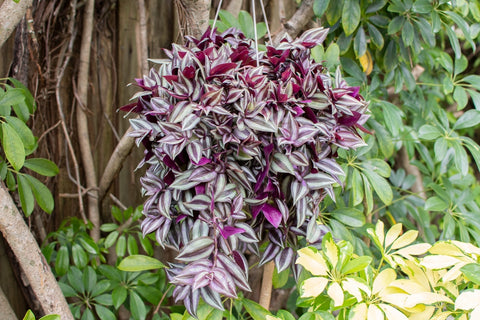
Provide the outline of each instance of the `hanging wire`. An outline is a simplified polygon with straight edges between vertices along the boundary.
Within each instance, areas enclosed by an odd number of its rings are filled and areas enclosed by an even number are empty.
[[[252,5],[252,11],[253,21],[255,44],[256,56],[257,68],[259,65],[259,59],[258,40],[257,32],[256,19],[256,15],[255,4],[255,0],[253,0],[251,1]]]
[[[215,26],[218,19],[219,13],[219,12],[221,9],[223,0],[220,0],[219,3],[214,19],[210,34],[210,36],[211,38],[215,29]]]
[[[271,46],[272,45],[273,45],[272,39],[269,27],[267,16],[265,11],[265,7],[263,3],[263,0],[260,0],[260,3],[262,10],[263,15],[265,22],[266,27],[269,40]]]

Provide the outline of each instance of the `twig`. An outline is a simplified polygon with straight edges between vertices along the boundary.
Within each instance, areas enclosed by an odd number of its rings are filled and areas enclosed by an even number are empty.
[[[98,187],[94,160],[90,142],[87,114],[86,115],[85,109],[88,102],[88,77],[89,69],[93,26],[94,10],[95,0],[87,0],[84,15],[82,38],[80,50],[80,58],[79,69],[77,78],[78,100],[79,106],[76,111],[77,121],[77,129],[79,142],[86,180],[87,188],[91,189],[88,195],[88,216],[94,227],[90,232],[94,241],[98,241],[100,237],[100,218],[98,196]]]
[[[63,111],[63,104],[60,92],[60,88],[66,68],[70,60],[76,35],[75,27],[76,5],[77,0],[75,0],[70,3],[71,7],[71,13],[68,31],[70,35],[70,39],[66,50],[62,50],[61,55],[58,59],[58,65],[55,71],[56,77],[55,95],[57,104],[57,108],[60,118],[62,130],[65,137],[66,144],[73,162],[76,179],[75,183],[77,187],[77,193],[78,197],[80,214],[85,224],[87,223],[83,201],[83,196],[82,191],[83,187],[80,182],[80,173],[79,166],[66,124],[65,115]],[[66,158],[68,161],[68,154]]]
[[[124,211],[127,210],[127,207],[116,197],[112,194],[109,195],[112,200],[120,209]]]
[[[60,125],[61,125],[62,121],[63,120],[59,120],[57,123],[46,130],[45,130],[39,138],[37,142],[38,143],[50,132],[56,128]]]
[[[275,266],[273,261],[271,261],[264,265],[262,280],[262,284],[260,293],[259,304],[266,309],[269,310],[270,303],[271,299],[272,289],[272,283],[274,270]]]
[[[134,138],[130,137],[129,134],[132,130],[130,127],[123,136],[117,145],[110,158],[106,166],[102,176],[100,180],[98,191],[98,195],[99,201],[102,201],[106,193],[114,179],[117,175],[119,171],[122,167],[125,159],[131,151],[134,145]]]

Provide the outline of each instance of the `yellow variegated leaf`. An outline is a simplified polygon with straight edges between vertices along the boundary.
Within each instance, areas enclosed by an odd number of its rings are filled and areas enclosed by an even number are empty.
[[[412,244],[410,243],[414,242],[418,235],[418,231],[416,230],[410,230],[408,231],[397,239],[392,245],[391,249],[397,249],[402,248],[406,246]]]
[[[323,277],[313,277],[308,279],[303,282],[302,290],[303,290],[302,296],[303,298],[308,297],[316,297],[322,293],[328,283],[328,279]]]
[[[378,294],[381,290],[389,286],[391,282],[393,282],[396,278],[396,271],[390,268],[387,268],[380,272],[375,278],[373,282],[372,294]]]
[[[470,310],[476,308],[480,306],[480,290],[476,289],[475,289],[471,291],[464,291],[456,298],[455,305],[455,310],[459,309],[464,310]],[[471,318],[474,319],[476,318]]]
[[[380,220],[378,220],[378,221],[375,228],[375,233],[380,241],[380,242],[383,248],[384,245],[384,240],[385,236],[384,231],[384,225],[382,221]]]
[[[424,270],[414,261],[406,260],[404,265],[400,265],[401,270],[413,281],[417,283],[424,288],[424,289],[419,292],[426,292],[430,291],[430,282]]]
[[[462,275],[463,274],[460,270],[463,266],[467,264],[466,262],[461,262],[457,264],[442,276],[442,280],[447,283],[448,283],[456,279]]]
[[[379,307],[384,311],[386,318],[386,319],[391,320],[408,320],[408,319],[402,312],[395,308],[389,305],[385,304],[379,304]]]
[[[402,293],[394,293],[392,294],[385,294],[381,296],[381,300],[384,302],[389,303],[395,306],[402,308],[404,308],[405,302],[409,295],[410,294]]]
[[[327,294],[331,297],[334,302],[334,306],[337,307],[343,305],[344,301],[344,294],[343,290],[340,285],[336,282],[335,282],[331,284],[327,290]]]
[[[417,282],[412,280],[406,279],[399,279],[389,283],[389,287],[393,287],[398,288],[402,290],[407,293],[411,294],[420,292],[424,292],[424,291],[429,289],[428,287],[426,288]]]
[[[369,304],[368,310],[367,319],[384,320],[384,314],[380,308],[376,305],[375,304],[371,304],[370,306]]]
[[[350,312],[349,316],[349,320],[367,320],[367,306],[365,303],[361,303],[356,305],[355,305],[351,311]]]
[[[365,292],[368,296],[371,295],[371,291],[369,287],[365,284],[353,278],[350,277],[346,278],[342,283],[342,288],[356,298],[358,303],[359,302],[363,300],[363,299],[361,291]],[[366,314],[366,309],[365,312]]]
[[[282,320],[281,318],[269,315],[266,315],[266,320]]]
[[[436,270],[450,267],[462,261],[460,259],[447,255],[431,255],[423,258],[420,264],[425,267],[429,269]]]
[[[438,254],[452,256],[464,256],[464,253],[456,246],[451,243],[443,241],[435,243],[429,251],[432,254]]]
[[[411,258],[411,255],[421,255],[426,253],[426,252],[433,246],[427,243],[419,243],[421,244],[416,244],[405,247],[396,251],[395,254],[401,255],[409,259]]]
[[[359,60],[363,70],[367,76],[372,72],[373,68],[373,62],[372,57],[369,51],[367,49],[365,53],[365,54],[360,57]]]
[[[422,292],[420,293],[414,293],[409,296],[405,302],[405,307],[407,308],[411,308],[419,304],[429,305],[441,302],[454,303],[451,299],[444,295],[436,293],[430,292]]]
[[[418,312],[414,313],[409,316],[409,320],[419,320],[432,319],[432,316],[436,309],[434,306],[427,306],[422,312]]]
[[[480,319],[480,307],[476,307],[471,313],[470,318],[471,319]]]
[[[470,243],[461,242],[456,240],[452,240],[451,242],[456,246],[464,251],[465,253],[470,254],[474,254],[480,256],[480,248],[477,247]]]
[[[325,248],[326,248],[325,252],[324,252],[327,258],[330,262],[332,266],[332,268],[335,268],[337,264],[338,260],[339,250],[336,244],[333,239],[334,238],[330,238],[326,240],[328,241],[323,240],[325,241]]]
[[[315,252],[311,248],[306,247],[299,250],[298,253],[298,257],[295,263],[302,265],[303,267],[314,275],[323,276],[327,275],[328,268],[326,262],[321,253]]]
[[[440,312],[434,315],[431,319],[432,320],[446,320],[451,314],[452,316],[452,312],[448,311],[444,312],[440,311]]]
[[[389,229],[385,237],[385,247],[387,247],[391,245],[400,235],[402,231],[402,225],[401,223],[397,223]]]

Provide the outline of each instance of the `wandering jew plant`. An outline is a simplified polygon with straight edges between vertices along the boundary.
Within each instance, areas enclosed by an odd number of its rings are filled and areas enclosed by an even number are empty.
[[[253,41],[232,28],[221,34],[208,31],[198,40],[188,37],[186,46],[174,44],[171,50],[165,51],[169,59],[161,62],[159,70],[152,69],[149,75],[137,80],[137,85],[144,90],[136,95],[136,102],[123,107],[124,111],[138,113],[141,117],[130,120],[136,142],[145,146],[145,157],[139,166],[148,165],[146,173],[141,179],[144,193],[148,198],[144,206],[145,218],[142,225],[144,235],[155,232],[158,244],[175,248],[180,252],[168,272],[170,281],[176,285],[174,296],[177,301],[182,300],[190,313],[195,315],[199,297],[215,308],[223,309],[221,296],[237,298],[236,289],[249,290],[246,252],[259,254],[259,243],[269,241],[261,255],[260,266],[273,259],[279,272],[295,264],[295,249],[299,241],[313,245],[318,244],[325,232],[325,227],[317,223],[319,204],[326,195],[334,196],[332,187],[343,173],[335,160],[337,148],[354,148],[365,144],[358,131],[367,120],[367,104],[359,94],[359,87],[348,87],[338,71],[333,80],[325,68],[311,59],[310,49],[324,41],[329,30],[318,28],[307,31],[296,40],[284,39],[278,46],[266,46],[266,52],[255,52]]]

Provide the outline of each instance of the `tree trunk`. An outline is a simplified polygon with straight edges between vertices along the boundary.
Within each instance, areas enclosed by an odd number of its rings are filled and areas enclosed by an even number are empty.
[[[17,25],[25,14],[28,7],[32,6],[32,0],[22,0],[16,3],[12,0],[5,0],[0,8],[0,48],[9,37]]]
[[[0,185],[0,231],[11,249],[16,258],[21,270],[24,285],[29,287],[39,305],[40,311],[44,314],[57,314],[61,316],[62,320],[73,320],[73,317],[61,290],[50,268],[42,254],[38,245],[9,194],[3,185]]]

